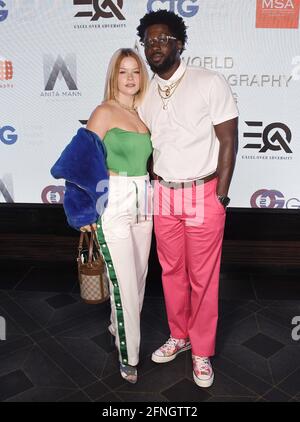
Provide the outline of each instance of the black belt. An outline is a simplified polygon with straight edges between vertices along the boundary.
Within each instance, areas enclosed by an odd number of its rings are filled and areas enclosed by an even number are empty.
[[[217,177],[217,172],[215,172],[203,178],[197,179],[192,181],[180,182],[169,182],[164,180],[159,176],[157,176],[157,180],[158,180],[160,184],[171,189],[180,189],[189,188],[195,186],[200,185],[209,181]]]

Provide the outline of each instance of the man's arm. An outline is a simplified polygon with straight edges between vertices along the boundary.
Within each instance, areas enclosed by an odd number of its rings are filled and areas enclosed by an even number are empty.
[[[215,132],[220,144],[219,154],[218,159],[217,172],[218,176],[217,195],[223,196],[227,196],[234,168],[237,149],[237,131],[238,117],[230,120],[226,121],[214,126]]]
[[[156,180],[157,178],[158,177],[154,174],[153,167],[153,154],[151,154],[147,162],[147,170],[149,174],[150,180]]]

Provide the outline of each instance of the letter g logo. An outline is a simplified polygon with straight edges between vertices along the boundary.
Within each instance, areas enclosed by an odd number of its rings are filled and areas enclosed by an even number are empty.
[[[198,3],[198,0],[148,0],[147,7],[148,12],[155,11],[163,8],[162,5],[166,3],[166,9],[170,11],[178,14],[185,18],[194,17],[198,12],[200,6],[195,3]]]
[[[8,11],[6,10],[0,10],[0,22],[4,21],[6,19],[8,15]],[[0,1],[0,7],[4,8],[7,5],[1,0]]]
[[[16,131],[15,130],[13,127],[9,126],[2,126],[4,127],[0,127],[0,141],[7,145],[11,145],[15,143],[17,140],[18,136],[16,134],[12,134]]]

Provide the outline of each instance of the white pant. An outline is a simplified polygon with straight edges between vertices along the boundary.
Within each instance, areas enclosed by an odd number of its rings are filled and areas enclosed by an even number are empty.
[[[152,233],[152,219],[151,210],[153,194],[148,175],[136,177],[111,176],[109,182],[109,189],[108,204],[98,223],[98,236],[102,252],[106,265],[110,287],[112,331],[116,332],[116,345],[119,351],[120,362],[134,366],[139,362],[140,331],[140,314],[143,303]]]

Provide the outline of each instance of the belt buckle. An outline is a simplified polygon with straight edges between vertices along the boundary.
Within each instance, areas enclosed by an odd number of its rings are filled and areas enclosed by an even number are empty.
[[[195,181],[180,182],[176,182],[166,181],[160,178],[159,183],[162,185],[170,189],[182,189],[194,186],[196,184]]]
[[[168,183],[168,187],[171,189],[178,189],[178,183],[176,182],[166,182]]]
[[[166,181],[161,178],[159,178],[158,181],[161,185],[170,189],[176,189],[176,183],[174,182]]]
[[[194,181],[195,185],[196,186],[201,185],[205,183],[204,178],[200,178],[202,179],[198,179]]]

